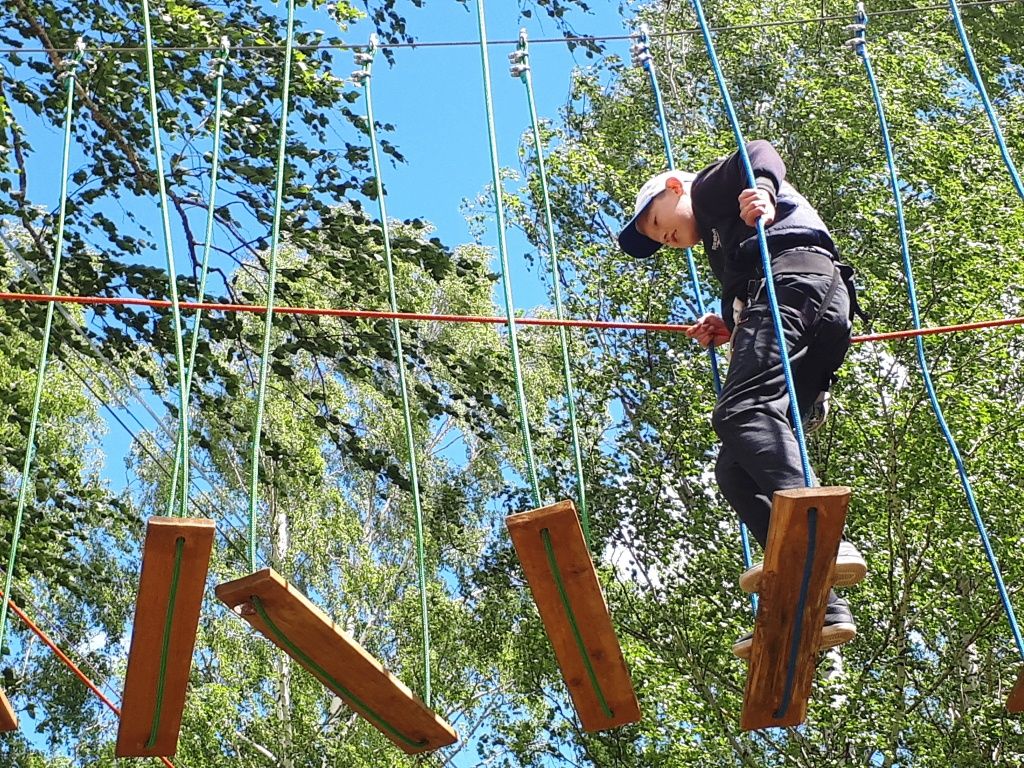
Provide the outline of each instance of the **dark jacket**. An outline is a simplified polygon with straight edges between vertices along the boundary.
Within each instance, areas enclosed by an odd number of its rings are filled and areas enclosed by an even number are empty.
[[[760,276],[761,258],[755,229],[747,226],[739,217],[739,194],[749,186],[739,154],[735,153],[699,171],[693,182],[691,192],[694,215],[712,269],[722,286],[722,315],[728,327],[733,328],[730,308],[736,297],[746,300],[747,281]],[[785,180],[785,164],[768,141],[758,140],[747,143],[747,150],[758,187],[765,190],[771,195],[776,207],[775,221],[766,229],[766,240],[773,256],[789,249],[811,246],[824,249],[838,259],[838,251],[825,224],[811,204]]]

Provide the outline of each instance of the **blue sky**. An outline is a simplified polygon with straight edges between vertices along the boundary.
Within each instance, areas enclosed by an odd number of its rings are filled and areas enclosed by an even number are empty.
[[[408,161],[395,167],[385,161],[382,175],[387,185],[389,214],[395,218],[422,217],[437,224],[439,237],[449,245],[469,241],[470,233],[459,207],[463,199],[478,195],[491,180],[479,46],[397,49],[395,65],[389,68],[380,56],[374,68],[373,91],[376,119],[396,125],[396,132],[390,137]],[[519,168],[517,150],[521,134],[531,127],[523,83],[510,76],[507,57],[515,45],[490,45],[489,50],[499,161],[505,167]],[[572,55],[562,43],[531,43],[530,48],[533,81],[539,117],[555,119],[567,99],[573,67],[591,62],[580,52]],[[436,0],[418,13],[409,12],[410,28],[421,41],[473,41],[479,39],[475,2],[464,5],[448,0]],[[514,40],[523,26],[531,40],[561,35],[550,19],[519,19],[518,2],[491,2],[485,11],[489,40]],[[547,301],[534,276],[524,273],[522,256],[530,245],[510,232],[509,257],[517,308],[526,308]],[[583,34],[615,35],[627,32],[624,21],[617,13],[617,3],[598,0],[591,15],[580,15],[574,27]],[[344,37],[351,42],[364,42],[370,30],[357,23]],[[493,220],[482,241],[485,246],[496,247],[497,235]],[[610,48],[628,56],[628,41],[614,42]]]

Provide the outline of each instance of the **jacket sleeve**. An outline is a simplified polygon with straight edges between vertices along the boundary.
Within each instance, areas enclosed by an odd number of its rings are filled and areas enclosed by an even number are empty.
[[[769,142],[762,140],[755,140],[747,144],[747,150],[757,187],[766,191],[771,195],[773,203],[777,197],[781,183],[785,179],[786,169],[782,160],[775,149]]]
[[[741,192],[748,187],[748,180],[739,153],[737,151],[699,175],[700,196],[703,209],[714,219],[740,215],[738,199]],[[756,140],[748,143],[746,147],[757,186],[770,194],[774,203],[786,172],[784,163],[772,145],[765,140]]]

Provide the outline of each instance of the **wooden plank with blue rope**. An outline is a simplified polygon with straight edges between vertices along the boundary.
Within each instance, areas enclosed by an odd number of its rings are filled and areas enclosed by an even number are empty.
[[[206,579],[215,531],[214,520],[203,518],[153,517],[148,521],[136,607],[115,753],[117,757],[172,756],[176,751]]]
[[[506,523],[573,702],[585,730],[590,733],[640,721],[641,714],[634,690],[574,505],[571,501],[563,501],[553,505],[506,517]]]
[[[418,696],[388,671],[355,640],[275,571],[265,568],[240,579],[218,585],[215,590],[216,596],[258,631],[288,654],[397,746],[410,755],[428,752],[456,742],[459,736],[446,721],[426,706]]]
[[[782,490],[775,493],[761,580],[759,602],[740,728],[748,730],[799,725],[806,717],[828,596],[833,580],[833,571],[851,494],[850,488],[842,486]]]

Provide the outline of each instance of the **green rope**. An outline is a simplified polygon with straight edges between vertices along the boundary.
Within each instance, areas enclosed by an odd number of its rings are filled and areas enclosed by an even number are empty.
[[[11,595],[13,578],[29,486],[31,469],[35,450],[35,436],[40,410],[55,303],[48,302],[38,365],[23,468],[5,580],[4,595]],[[73,115],[74,89],[78,67],[84,58],[84,42],[78,40],[78,54],[66,73],[66,103],[59,210],[49,295],[56,295],[63,251],[68,187],[68,171]],[[8,612],[8,601],[3,599],[0,609],[0,656],[6,636],[6,624]]]
[[[422,651],[424,674],[424,701],[431,706],[431,676],[429,618],[425,556],[423,515],[421,502],[415,442],[399,320],[392,319],[392,330],[402,405],[415,519],[415,528],[421,615]],[[369,137],[383,237],[390,306],[392,312],[399,312],[389,223],[383,186],[370,83],[371,79],[373,59],[377,50],[377,40],[374,34],[370,40],[369,54],[357,54],[357,62],[365,62],[365,69],[356,73],[357,79],[361,80],[364,89]]]
[[[216,92],[214,112],[213,142],[210,189],[202,264],[198,290],[199,300],[203,300],[208,275],[209,259],[212,248],[215,200],[218,179],[221,136],[223,79],[225,66],[230,54],[230,44],[226,35],[221,40],[223,54],[212,62],[216,70]],[[191,335],[191,343],[186,375],[185,402],[189,401],[194,365],[197,352],[202,311],[197,310]],[[184,452],[184,444],[179,433],[170,495],[168,502],[168,516],[174,510],[180,468],[185,459]]]
[[[583,661],[588,677],[602,709],[606,717],[611,719],[614,715],[607,703],[581,635],[573,610],[568,598],[556,559],[549,529],[545,528],[539,532],[545,547],[548,563],[573,634],[580,656]]]
[[[276,276],[276,260],[279,248],[287,137],[291,64],[293,45],[294,11],[295,0],[288,0],[285,59],[283,79],[281,117],[280,124],[271,248],[269,263],[268,293],[260,368],[252,449],[249,521],[249,554],[250,570],[255,571],[257,567],[256,528],[256,519],[258,499],[259,457],[263,415],[265,407],[268,361],[270,350]]]
[[[518,74],[525,87],[530,115],[541,189],[552,278],[553,295],[557,319],[564,320],[564,309],[560,290],[561,275],[556,244],[546,170],[532,82],[526,31],[520,31],[518,64],[512,68],[513,75]],[[558,329],[561,351],[565,394],[571,430],[573,452],[577,486],[577,496],[585,540],[590,543],[590,524],[586,496],[580,439],[575,406],[575,393],[570,361],[567,329],[561,325]]]
[[[486,115],[497,222],[498,247],[507,321],[509,342],[512,360],[516,395],[523,441],[523,446],[528,476],[531,486],[535,506],[541,506],[541,497],[535,465],[526,404],[525,390],[522,378],[514,311],[514,307],[506,245],[505,220],[491,91],[491,83],[485,23],[484,0],[477,0],[477,8]]]
[[[273,621],[265,610],[259,597],[253,594],[249,599],[260,619],[289,654],[321,678],[340,696],[346,699],[353,708],[360,710],[362,715],[377,727],[410,747],[419,748],[427,746],[429,742],[426,738],[416,741],[404,735],[370,708],[366,703],[339,682],[334,677],[290,640]]]
[[[157,174],[159,195],[173,319],[179,394],[179,440],[182,456],[188,456],[188,415],[183,343],[176,271],[173,251],[166,185],[163,165],[157,104],[152,32],[148,0],[143,0],[143,16],[146,46],[146,56],[154,161]],[[180,516],[187,516],[188,496],[188,462],[182,465],[183,490],[179,512]]]
[[[178,536],[175,543],[175,561],[170,584],[161,647],[161,652],[155,704],[150,736],[145,746],[149,750],[155,746],[158,736],[165,689],[167,666],[177,593],[180,578],[185,540],[184,536]],[[148,652],[148,649],[135,649],[139,651]]]

